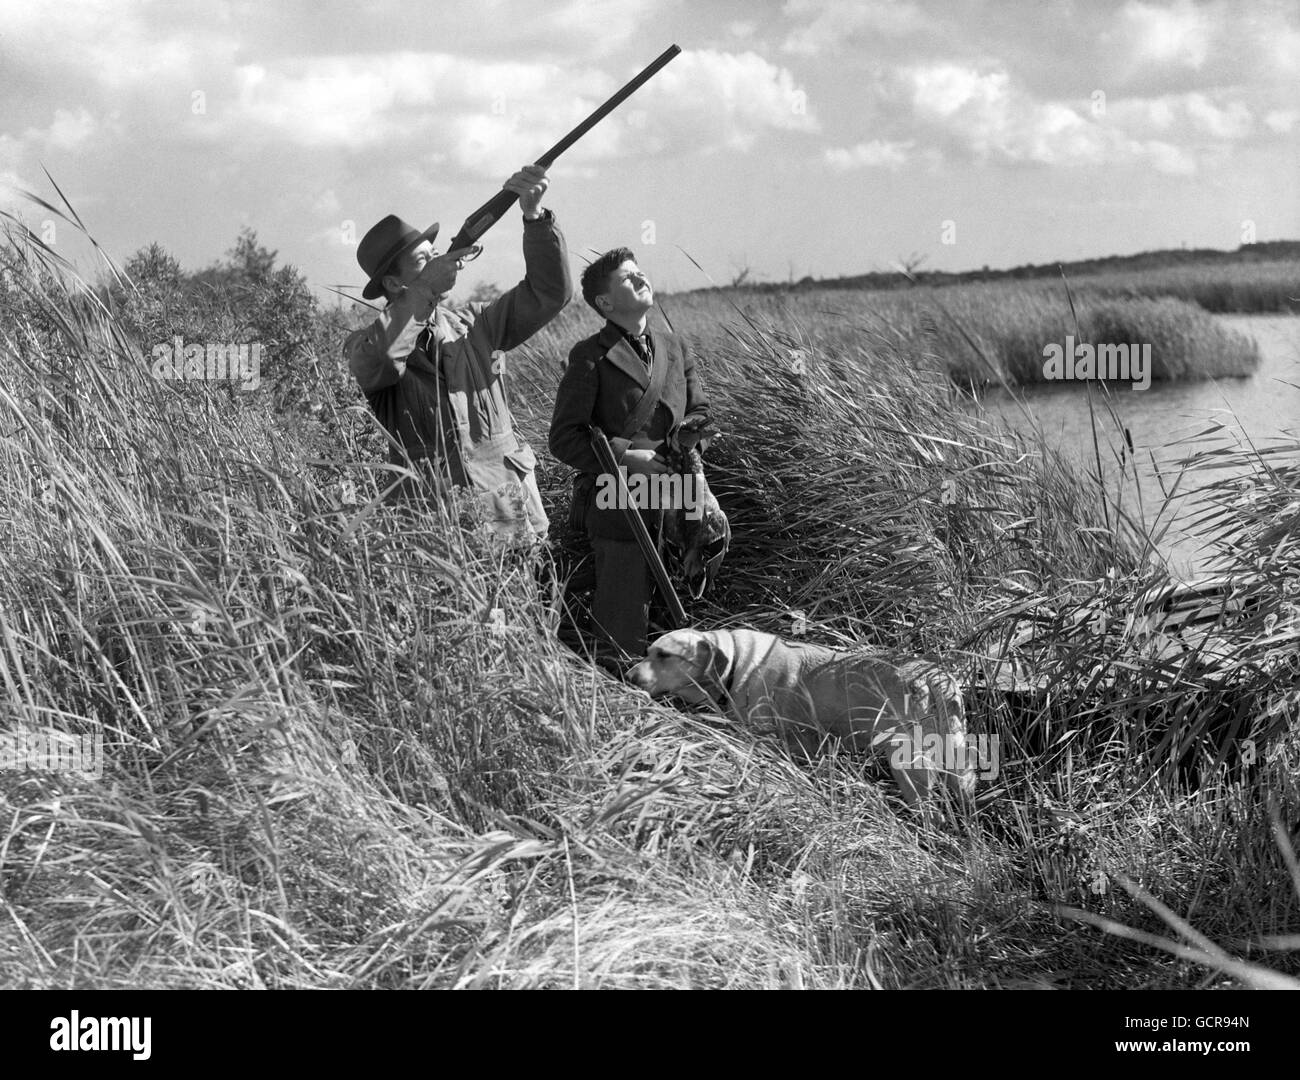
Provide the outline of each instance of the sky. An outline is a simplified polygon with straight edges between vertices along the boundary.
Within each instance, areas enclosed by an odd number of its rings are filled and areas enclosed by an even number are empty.
[[[531,161],[672,42],[684,52],[553,166],[545,204],[556,213],[574,258],[627,244],[662,291],[729,282],[747,270],[750,280],[781,281],[879,271],[918,258],[925,269],[961,270],[1178,247],[1235,248],[1244,241],[1300,238],[1300,0],[1070,2],[1066,0],[666,0],[561,2],[430,0],[416,4],[286,0],[223,3],[0,0],[0,206],[13,211],[85,269],[92,262],[72,229],[17,194],[24,189],[55,201],[52,176],[102,247],[120,262],[155,240],[192,270],[217,261],[246,226],[318,288],[364,285],[355,243],[388,212],[421,228],[439,220],[444,240],[522,164]],[[523,274],[517,210],[486,235],[484,255],[461,274],[459,295],[481,281],[509,287]]]

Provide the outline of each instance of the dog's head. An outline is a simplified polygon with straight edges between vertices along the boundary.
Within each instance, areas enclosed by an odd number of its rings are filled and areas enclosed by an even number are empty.
[[[714,633],[683,628],[663,635],[650,644],[646,657],[627,672],[626,679],[656,698],[672,694],[690,703],[702,703],[716,700],[730,657],[723,641]]]

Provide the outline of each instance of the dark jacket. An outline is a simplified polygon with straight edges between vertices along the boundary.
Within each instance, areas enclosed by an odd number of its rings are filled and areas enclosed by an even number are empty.
[[[558,389],[548,441],[550,451],[557,459],[580,472],[597,476],[602,470],[590,444],[589,426],[595,424],[608,435],[616,460],[620,461],[633,440],[625,435],[624,428],[650,382],[650,371],[617,325],[608,322],[599,333],[574,345]],[[694,359],[683,340],[667,331],[653,330],[654,363],[668,363],[661,398],[648,423],[634,437],[638,447],[662,443],[672,429],[689,416],[708,414],[708,403],[695,376]],[[600,510],[593,506],[586,523],[592,535],[631,540],[633,534],[621,510]],[[656,515],[646,511],[647,524],[657,524]]]

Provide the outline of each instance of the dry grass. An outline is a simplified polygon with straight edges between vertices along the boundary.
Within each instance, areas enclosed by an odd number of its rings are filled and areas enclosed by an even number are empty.
[[[1195,304],[1207,311],[1218,313],[1300,313],[1300,275],[1294,260],[1262,260],[1255,262],[1225,265],[1169,267],[1159,271],[1142,273],[1123,272],[1078,278],[1075,284],[1082,288],[1120,297],[1169,297]]]
[[[959,285],[870,292],[819,290],[754,294],[728,290],[673,297],[668,311],[695,332],[720,340],[717,319],[734,320],[737,310],[768,336],[787,337],[796,325],[805,344],[850,352],[869,341],[876,353],[896,355],[910,364],[946,373],[958,386],[1019,385],[1044,381],[1045,347],[1064,344],[1067,333],[1076,343],[1149,345],[1153,381],[1250,375],[1259,364],[1258,348],[1251,338],[1230,329],[1189,301],[1168,296],[1100,287],[1096,278],[1078,281]],[[778,360],[789,367],[790,356]]]
[[[377,498],[395,476],[372,461],[365,407],[327,417],[308,443],[258,396],[151,380],[136,343],[40,246],[18,238],[6,250],[22,295],[0,315],[0,497],[9,506],[0,576],[0,665],[6,726],[103,733],[107,759],[102,779],[50,772],[0,771],[1,982],[8,986],[401,987],[1179,987],[1295,975],[1300,889],[1291,890],[1287,834],[1299,818],[1294,654],[1273,647],[1295,613],[1300,477],[1261,458],[1248,484],[1223,492],[1221,515],[1252,602],[1217,628],[1235,650],[1227,669],[1150,650],[1137,630],[1091,630],[1096,604],[1121,610],[1162,577],[1114,500],[1044,450],[973,415],[907,335],[879,328],[836,343],[799,324],[705,317],[701,365],[727,436],[709,453],[716,487],[736,530],[725,590],[692,613],[704,625],[739,623],[790,634],[799,609],[813,638],[942,651],[987,672],[996,653],[1036,667],[1051,695],[975,694],[970,726],[1002,737],[1001,773],[972,819],[940,829],[910,817],[875,764],[833,754],[810,764],[728,725],[659,705],[599,673],[557,642],[559,608],[547,575],[444,516],[405,517]],[[517,354],[513,391],[526,432],[538,443],[567,343],[589,329],[572,311]],[[1169,738],[1212,751],[1241,743],[1230,722],[1263,704],[1272,708],[1257,762],[1228,773],[1168,759]],[[1142,897],[1154,898],[1249,968],[1227,969],[1213,950],[1167,923]],[[542,474],[555,518],[566,479],[552,464]],[[1148,935],[1101,935],[1072,910]],[[1149,942],[1173,933],[1196,947],[1175,956]]]

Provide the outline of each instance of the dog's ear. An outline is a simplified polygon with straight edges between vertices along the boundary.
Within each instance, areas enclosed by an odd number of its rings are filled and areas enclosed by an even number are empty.
[[[711,636],[701,635],[696,645],[695,654],[695,663],[700,674],[699,679],[702,685],[710,689],[723,687],[731,659]]]
[[[654,648],[658,649],[662,654],[678,657],[684,659],[692,659],[695,655],[695,648],[683,639],[683,634],[678,631],[673,631],[662,636],[652,643]]]

